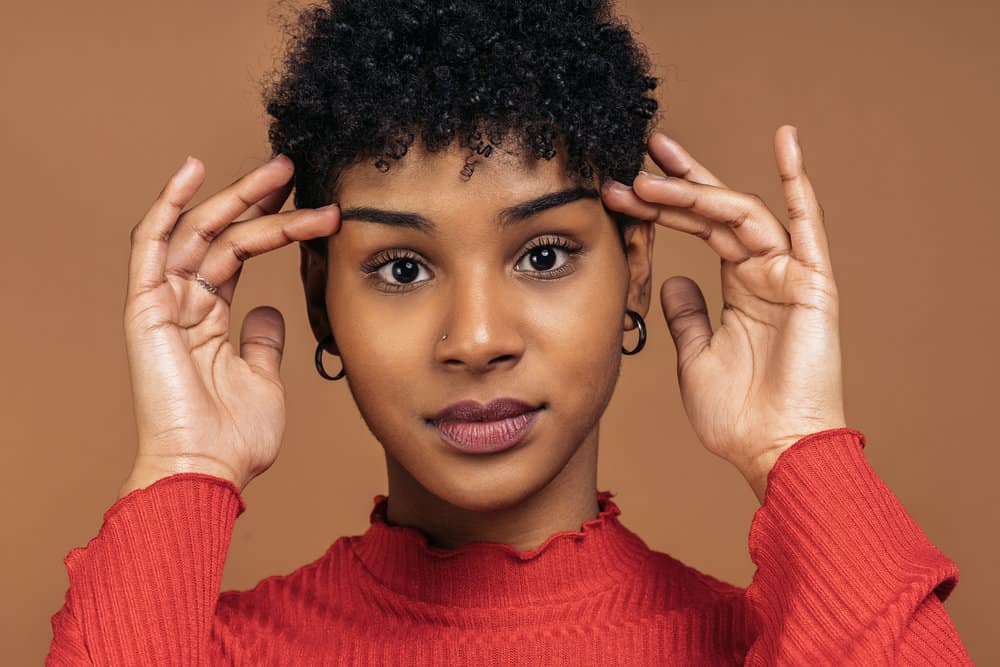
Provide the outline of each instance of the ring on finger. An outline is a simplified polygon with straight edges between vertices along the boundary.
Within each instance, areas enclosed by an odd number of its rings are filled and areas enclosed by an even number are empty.
[[[211,283],[203,277],[200,273],[196,273],[196,281],[210,293],[214,295],[217,293],[219,288]]]

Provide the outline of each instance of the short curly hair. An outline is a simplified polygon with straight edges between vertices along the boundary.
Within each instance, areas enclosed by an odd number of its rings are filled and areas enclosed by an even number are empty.
[[[303,9],[287,26],[290,39],[282,67],[265,81],[264,102],[271,120],[268,132],[273,154],[284,153],[295,162],[295,206],[316,207],[329,203],[340,171],[369,159],[374,167],[386,171],[418,137],[427,151],[442,150],[457,141],[487,158],[494,144],[513,137],[536,158],[550,159],[564,147],[569,175],[631,183],[643,162],[645,145],[655,123],[659,102],[646,94],[655,89],[659,80],[650,75],[650,59],[623,21],[615,16],[609,0],[327,0],[324,4]]]

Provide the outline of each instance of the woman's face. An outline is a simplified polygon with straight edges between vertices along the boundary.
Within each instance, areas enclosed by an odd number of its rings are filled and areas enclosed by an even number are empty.
[[[566,175],[564,161],[527,159],[499,150],[478,160],[470,177],[467,161],[471,151],[453,146],[450,150],[427,154],[416,144],[385,173],[365,162],[342,172],[335,199],[343,212],[341,229],[328,240],[328,263],[308,256],[306,284],[311,313],[326,309],[352,394],[370,430],[385,448],[391,475],[404,475],[434,496],[460,508],[483,511],[513,506],[553,481],[583,447],[596,448],[598,423],[618,378],[624,329],[634,328],[625,308],[647,313],[654,224],[645,223],[627,229],[624,253],[616,225],[600,201],[597,182],[575,182]],[[448,406],[466,400],[485,405],[496,398],[514,398],[538,409],[519,444],[495,453],[470,453],[454,447],[431,418]],[[537,199],[564,192],[544,206]]]

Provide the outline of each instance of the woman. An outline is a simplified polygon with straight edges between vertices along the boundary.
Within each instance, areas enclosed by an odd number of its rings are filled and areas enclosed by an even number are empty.
[[[54,617],[49,664],[854,664],[969,663],[942,603],[958,581],[958,567],[931,544],[863,458],[864,434],[847,426],[843,407],[837,297],[822,214],[805,171],[794,127],[778,128],[774,148],[791,224],[787,230],[757,197],[730,190],[674,141],[652,130],[656,107],[647,58],[605,2],[333,2],[304,14],[281,77],[267,93],[275,158],[187,211],[206,174],[202,162],[189,158],[133,230],[125,322],[140,441],[135,466],[97,537],[65,558],[71,581],[65,605]],[[757,572],[746,590],[715,579],[649,548],[620,522],[610,492],[595,489],[599,422],[615,387],[622,355],[638,353],[645,344],[655,226],[698,234],[721,257],[725,311],[714,332],[698,285],[681,276],[665,281],[659,295],[677,354],[681,399],[705,448],[736,466],[761,502],[748,537]],[[245,260],[300,241],[303,280],[321,376],[346,381],[367,425],[385,449],[389,495],[377,497],[365,535],[340,537],[319,560],[246,591],[218,592],[233,523],[245,508],[240,492],[275,461],[286,415],[279,374],[285,328],[280,312],[263,306],[247,314],[237,350],[228,343],[229,307]],[[639,171],[646,150],[668,179]],[[294,185],[297,210],[277,214]],[[623,347],[624,331],[636,330],[638,341]],[[329,355],[339,355],[342,369],[327,370]]]

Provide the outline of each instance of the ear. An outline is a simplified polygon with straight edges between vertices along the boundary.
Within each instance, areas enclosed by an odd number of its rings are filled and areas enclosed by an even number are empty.
[[[629,272],[626,300],[626,308],[639,313],[644,319],[647,315],[650,303],[653,253],[656,223],[651,221],[629,224],[624,231],[626,260]],[[631,317],[626,312],[623,316],[624,330],[630,330],[637,327]]]
[[[331,333],[331,329],[326,304],[327,268],[327,258],[325,254],[306,242],[300,242],[300,274],[305,293],[308,318],[312,331],[318,343]],[[332,354],[339,354],[335,345],[330,345],[325,349]]]

